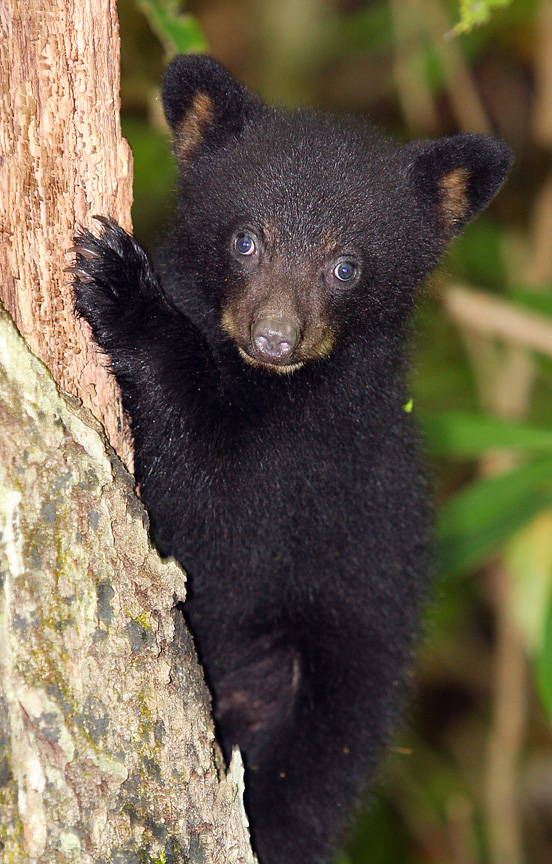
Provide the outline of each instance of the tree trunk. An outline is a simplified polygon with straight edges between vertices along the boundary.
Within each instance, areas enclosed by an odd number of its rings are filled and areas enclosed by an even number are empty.
[[[74,400],[61,397],[47,369],[28,351],[6,314],[0,311],[0,859],[20,864],[59,862],[253,862],[242,801],[242,766],[237,752],[226,777],[216,748],[207,691],[177,604],[185,595],[185,575],[175,563],[161,561],[148,542],[146,515],[134,492],[132,478],[104,440],[97,422]],[[0,72],[3,101],[0,118],[0,292],[18,327],[64,389],[81,397],[105,424],[120,454],[129,456],[116,388],[73,315],[68,280],[62,273],[76,224],[90,225],[90,213],[110,214],[129,227],[130,175],[129,149],[121,137],[118,114],[118,40],[114,5],[105,0],[11,0],[0,0]]]
[[[64,271],[76,226],[93,227],[93,214],[111,215],[129,230],[132,193],[132,156],[127,143],[121,136],[119,109],[119,39],[115,0],[0,0],[0,92],[2,96],[0,139],[0,265],[2,301],[34,353],[44,361],[63,390],[79,397],[105,425],[112,445],[128,464],[131,452],[124,425],[118,388],[99,358],[85,328],[73,315],[70,281]]]

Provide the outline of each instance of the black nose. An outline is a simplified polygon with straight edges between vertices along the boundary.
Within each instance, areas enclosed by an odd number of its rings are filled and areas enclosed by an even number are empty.
[[[251,335],[256,357],[262,362],[280,365],[286,363],[293,353],[298,341],[298,331],[294,323],[285,319],[270,317],[263,317],[256,321],[252,328]]]

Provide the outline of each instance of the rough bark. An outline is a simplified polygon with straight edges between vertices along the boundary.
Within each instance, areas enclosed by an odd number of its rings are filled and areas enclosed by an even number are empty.
[[[115,0],[0,0],[0,289],[2,301],[35,354],[45,362],[64,391],[79,396],[105,426],[112,444],[129,466],[131,451],[125,433],[118,389],[96,353],[84,326],[73,315],[69,277],[64,273],[76,225],[91,227],[92,214],[110,215],[129,229],[132,194],[132,157],[127,142],[122,138],[119,114],[119,38]]]
[[[253,862],[242,801],[242,766],[236,753],[227,777],[216,754],[208,694],[177,603],[185,598],[185,575],[175,563],[163,563],[149,545],[146,514],[134,493],[132,480],[84,408],[61,397],[47,369],[27,351],[5,312],[0,312],[0,860],[20,864],[184,862]],[[76,226],[90,226],[93,213],[111,215],[130,228],[131,156],[119,125],[119,42],[114,0],[0,0],[0,295],[21,332],[64,390],[79,396],[105,425],[112,444],[129,465],[131,460],[116,387],[72,311],[70,280],[63,272]]]
[[[228,777],[216,769],[208,693],[180,612],[174,606],[185,597],[185,575],[174,562],[162,562],[148,542],[146,513],[134,495],[132,478],[102,438],[96,424],[84,408],[64,401],[45,367],[29,353],[5,313],[0,313],[0,860],[46,864],[108,862],[252,862],[242,798],[241,760],[236,752]]]

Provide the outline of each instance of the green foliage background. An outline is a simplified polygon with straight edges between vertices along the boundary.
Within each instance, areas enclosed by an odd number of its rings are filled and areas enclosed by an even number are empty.
[[[552,860],[552,271],[552,99],[552,70],[545,57],[552,51],[552,0],[465,0],[264,0],[195,0],[184,7],[176,0],[120,0],[123,126],[135,156],[134,232],[150,249],[161,236],[172,209],[175,174],[158,94],[164,61],[175,52],[209,50],[245,82],[269,99],[292,105],[308,102],[332,111],[367,115],[399,139],[491,130],[506,138],[516,151],[516,165],[508,183],[490,209],[466,231],[422,293],[416,325],[412,386],[414,408],[424,432],[436,490],[437,593],[418,655],[413,699],[376,793],[346,841],[339,864],[545,864]],[[454,285],[503,303],[476,321],[461,323],[447,301]],[[506,309],[520,325],[513,335],[496,335]]]

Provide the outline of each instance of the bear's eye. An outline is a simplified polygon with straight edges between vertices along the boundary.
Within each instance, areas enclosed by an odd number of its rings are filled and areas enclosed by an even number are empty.
[[[244,231],[237,233],[234,242],[234,247],[240,255],[249,256],[253,255],[256,252],[257,248],[254,236]]]
[[[353,261],[347,260],[342,260],[334,267],[333,274],[339,281],[346,282],[352,279],[355,275],[357,271],[357,266]]]

